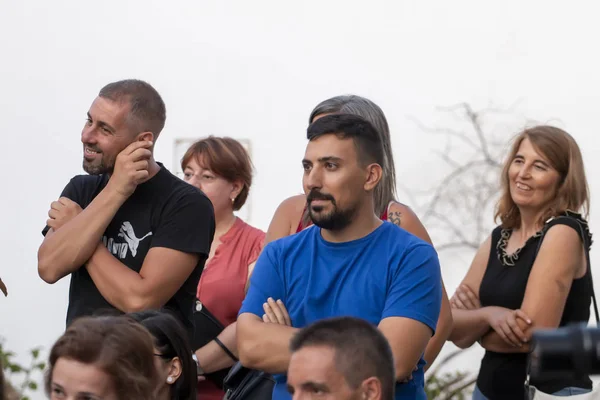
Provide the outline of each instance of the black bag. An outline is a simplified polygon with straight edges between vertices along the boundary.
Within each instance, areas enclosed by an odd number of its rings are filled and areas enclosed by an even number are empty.
[[[224,400],[271,400],[273,395],[273,390],[275,383],[273,376],[265,372],[246,368],[238,362],[231,367],[231,368],[224,381],[225,390],[226,392]]]
[[[196,300],[196,306],[194,312],[194,334],[192,346],[195,351],[204,346],[217,337],[225,328],[211,312],[198,300]],[[229,372],[230,367],[204,375],[207,379],[213,382],[220,388],[224,390],[224,380]],[[223,349],[234,361],[238,361],[228,348],[227,349],[222,343],[217,342]]]

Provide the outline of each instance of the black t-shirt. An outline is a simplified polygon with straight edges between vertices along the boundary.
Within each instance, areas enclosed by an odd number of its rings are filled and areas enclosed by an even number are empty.
[[[511,232],[498,227],[492,232],[490,256],[479,291],[481,306],[497,306],[513,309],[519,309],[523,301],[528,280],[542,235],[542,231],[531,237],[520,250],[510,255],[506,254],[505,249]],[[526,399],[525,386],[528,364],[528,353],[499,353],[486,351],[481,363],[477,384],[482,393],[491,400],[513,400]],[[559,326],[565,326],[574,323],[588,322],[590,316],[591,290],[590,266],[584,276],[574,280],[568,295]],[[584,244],[586,251],[590,249],[592,236],[584,219],[578,214],[568,212],[563,215],[553,219],[545,225],[543,232],[555,225],[562,224],[569,226],[575,230]],[[585,388],[592,388],[592,381],[586,376],[576,378],[567,376],[561,379],[539,381],[531,380],[530,384],[545,393],[553,393],[563,388],[571,386]]]
[[[160,163],[161,169],[154,177],[138,186],[117,212],[104,233],[102,240],[110,252],[121,262],[134,271],[139,272],[150,247],[164,247],[188,253],[197,253],[200,257],[197,266],[174,296],[163,307],[175,313],[193,338],[193,313],[198,282],[209,253],[215,230],[214,210],[212,204],[203,192],[175,176]],[[105,300],[95,285],[84,266],[71,274],[67,320],[68,326],[76,317],[120,312]],[[85,209],[106,185],[109,179],[108,175],[78,175],[71,179],[60,196],[67,197]],[[44,236],[49,229],[46,225],[43,231]]]

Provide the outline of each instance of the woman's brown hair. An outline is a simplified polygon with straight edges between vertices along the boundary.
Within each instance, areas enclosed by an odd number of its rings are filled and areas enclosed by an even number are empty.
[[[144,327],[132,319],[122,316],[103,316],[101,317],[82,317],[73,322],[55,343],[50,351],[49,366],[45,379],[45,388],[48,395],[51,391],[53,369],[58,359],[63,358],[98,367],[111,377],[116,392],[121,400],[146,400],[154,398],[157,372],[154,363],[154,356],[153,337]]]
[[[511,195],[508,172],[521,144],[525,139],[529,139],[533,147],[547,159],[552,167],[558,172],[560,179],[557,192],[554,200],[544,212],[538,222],[542,226],[547,219],[567,210],[583,214],[586,219],[589,212],[589,192],[582,155],[579,147],[571,135],[559,128],[545,125],[540,125],[525,130],[516,137],[503,167],[501,178],[501,186],[502,194],[496,208],[495,220],[500,220],[503,228],[512,229],[519,227],[520,223],[520,212]]]
[[[215,174],[232,183],[240,180],[243,186],[239,194],[233,202],[233,209],[237,211],[242,208],[247,199],[252,182],[252,163],[249,154],[240,142],[230,137],[216,137],[211,135],[192,144],[181,159],[181,165],[183,171],[193,156],[200,166],[211,171]]]

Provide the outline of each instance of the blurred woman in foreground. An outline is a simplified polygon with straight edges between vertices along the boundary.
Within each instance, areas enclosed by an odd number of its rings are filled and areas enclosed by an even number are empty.
[[[192,357],[192,351],[188,341],[187,333],[179,321],[169,313],[151,310],[127,314],[132,318],[136,320],[148,330],[154,338],[154,361],[158,374],[156,393],[156,400],[194,400],[196,396],[197,375],[196,364]]]
[[[51,348],[45,382],[46,393],[51,400],[99,399],[106,400],[143,400],[154,399],[154,392],[157,375],[154,365],[153,338],[147,330],[135,321],[121,316],[111,316],[107,317],[83,317],[73,322]]]

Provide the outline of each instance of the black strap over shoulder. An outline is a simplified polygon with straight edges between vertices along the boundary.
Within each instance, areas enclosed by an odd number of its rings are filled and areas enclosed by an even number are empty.
[[[587,268],[586,274],[589,276],[588,283],[589,283],[596,321],[597,326],[600,326],[600,317],[596,298],[594,288],[592,274],[592,269],[589,255],[591,243],[591,238],[588,246],[586,239],[589,235],[583,225],[578,214],[570,215],[572,213],[565,213],[567,214],[558,216],[547,221],[542,231],[542,234],[535,252],[535,256],[536,258],[540,248],[544,237],[549,228],[548,223],[549,221],[565,218],[576,221],[578,228],[579,226],[580,233],[584,246],[586,256]]]
[[[238,362],[239,361],[235,355],[226,347],[218,337],[216,337],[213,339],[221,348],[234,362]]]

